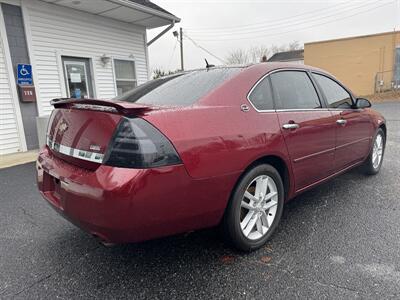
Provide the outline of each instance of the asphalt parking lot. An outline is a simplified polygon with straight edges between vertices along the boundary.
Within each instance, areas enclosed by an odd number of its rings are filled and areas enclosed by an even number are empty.
[[[161,299],[182,298],[362,298],[400,298],[400,172],[400,103],[374,104],[374,108],[382,112],[388,120],[388,141],[382,170],[378,176],[366,177],[356,169],[300,196],[286,205],[280,227],[264,249],[248,254],[236,253],[222,242],[216,230],[207,230],[134,245],[123,245],[106,249],[90,236],[58,216],[41,198],[35,186],[34,163],[0,170],[0,298],[19,298],[23,299],[46,298],[157,298]]]

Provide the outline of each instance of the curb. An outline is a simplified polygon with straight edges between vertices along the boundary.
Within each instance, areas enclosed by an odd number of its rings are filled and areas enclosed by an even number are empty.
[[[0,169],[2,169],[11,167],[27,163],[36,161],[38,154],[39,150],[32,150],[30,151],[12,154],[2,155],[0,155]]]

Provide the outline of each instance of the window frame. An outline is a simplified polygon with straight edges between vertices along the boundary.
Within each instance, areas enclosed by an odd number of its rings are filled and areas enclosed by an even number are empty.
[[[120,57],[112,57],[112,70],[114,82],[115,96],[116,97],[120,96],[118,93],[117,81],[126,81],[124,82],[131,81],[136,83],[135,89],[139,84],[138,85],[137,67],[137,63],[135,59],[134,58]],[[134,69],[135,79],[133,80],[125,79],[118,79],[117,76],[115,67],[115,63],[116,59],[118,61],[122,61],[133,62],[134,64]]]
[[[355,98],[352,92],[340,82],[337,79],[330,75],[322,72],[312,70],[311,72],[311,76],[322,96],[324,102],[328,110],[352,110],[356,109],[355,102]],[[317,78],[314,78],[313,74],[320,75],[332,80],[333,81],[345,90],[350,96],[350,98],[352,102],[352,107],[350,108],[336,108],[330,107],[325,94],[322,88],[318,83],[316,79]]]
[[[256,82],[252,87],[248,93],[246,97],[247,100],[256,111],[260,113],[269,112],[295,111],[310,111],[323,110],[327,110],[328,108],[326,101],[323,94],[322,94],[320,89],[317,85],[314,78],[312,77],[311,70],[304,68],[281,68],[275,69],[270,71],[265,74],[259,79]],[[317,95],[319,101],[322,107],[316,108],[308,108],[278,109],[276,107],[276,103],[275,96],[274,87],[271,80],[270,75],[280,72],[288,71],[305,72],[312,84]],[[267,77],[269,81],[272,93],[272,98],[274,109],[264,110],[260,110],[255,107],[250,99],[250,96],[253,91],[258,85],[260,83]]]

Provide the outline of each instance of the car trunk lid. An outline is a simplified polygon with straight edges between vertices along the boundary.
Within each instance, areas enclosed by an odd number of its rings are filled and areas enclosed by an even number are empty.
[[[62,159],[76,165],[90,169],[97,168],[102,162],[111,138],[112,139],[114,132],[123,116],[139,116],[155,108],[145,105],[136,105],[132,103],[115,102],[102,100],[93,100],[85,99],[81,100],[71,99],[58,99],[51,102],[55,108],[50,118],[47,133],[47,145],[51,150],[53,154]]]

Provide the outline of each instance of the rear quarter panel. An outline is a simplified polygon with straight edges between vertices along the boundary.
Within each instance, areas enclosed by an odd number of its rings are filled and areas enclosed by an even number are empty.
[[[153,115],[146,118],[161,130],[173,143],[181,157],[190,175],[195,178],[203,178],[223,175],[242,171],[255,160],[267,154],[286,157],[286,148],[282,138],[275,113],[260,114],[255,112],[241,112],[239,107],[200,107],[186,111],[178,111],[160,116]]]
[[[199,179],[224,175],[231,173],[240,173],[256,160],[266,155],[273,155],[281,157],[286,163],[290,172],[290,166],[287,161],[288,153],[280,129],[278,120],[275,112],[259,113],[252,108],[246,97],[250,89],[265,72],[265,68],[256,68],[255,70],[242,72],[202,99],[194,106],[169,110],[151,112],[143,117],[160,129],[173,143],[180,155],[190,175],[194,178]],[[251,109],[247,112],[242,112],[240,104],[247,104]]]

